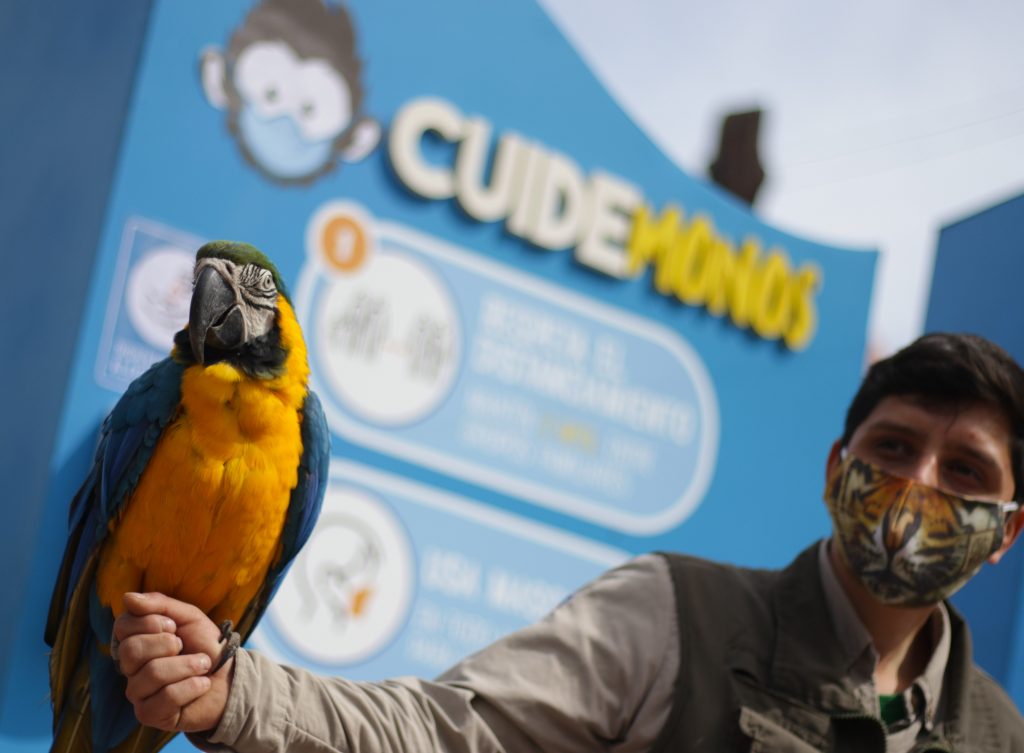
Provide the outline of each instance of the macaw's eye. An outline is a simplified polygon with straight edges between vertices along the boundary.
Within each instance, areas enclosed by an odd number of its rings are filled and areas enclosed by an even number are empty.
[[[253,264],[247,264],[242,269],[239,276],[239,279],[242,285],[252,290],[257,290],[263,292],[272,292],[276,289],[271,271]]]

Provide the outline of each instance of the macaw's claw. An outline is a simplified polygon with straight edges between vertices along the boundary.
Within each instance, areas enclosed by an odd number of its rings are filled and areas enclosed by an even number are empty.
[[[224,644],[221,651],[220,656],[216,663],[208,673],[208,675],[213,675],[218,671],[234,656],[241,644],[241,635],[233,630],[233,624],[231,620],[224,620],[220,626],[221,635],[219,643]]]
[[[116,634],[112,633],[109,645],[110,656],[113,662],[116,672],[121,675],[124,676],[119,659],[119,647],[120,641],[117,639]]]

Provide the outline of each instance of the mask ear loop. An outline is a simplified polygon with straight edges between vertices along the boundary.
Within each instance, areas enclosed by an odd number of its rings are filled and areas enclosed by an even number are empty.
[[[1011,514],[1019,510],[1021,507],[1020,503],[1015,501],[1010,501],[1008,502],[1001,502],[997,503],[1000,511],[1006,518]]]

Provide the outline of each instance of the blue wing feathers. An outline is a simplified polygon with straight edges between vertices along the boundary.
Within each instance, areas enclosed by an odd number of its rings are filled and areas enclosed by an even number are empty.
[[[52,598],[46,634],[48,642],[56,637],[56,625],[65,609],[91,555],[106,536],[108,523],[118,513],[133,489],[153,450],[156,440],[146,441],[150,437],[158,438],[163,428],[173,415],[180,398],[180,379],[184,366],[165,358],[134,380],[102,423],[92,465],[70,505],[68,521],[69,538]]]
[[[315,393],[309,391],[303,406],[301,429],[303,452],[300,460],[297,486],[293,489],[282,535],[282,547],[279,559],[268,573],[267,585],[259,604],[255,606],[257,619],[269,603],[284,577],[291,562],[309,538],[319,516],[327,486],[330,455],[330,434],[320,401]]]
[[[130,704],[123,702],[124,681],[115,671],[111,662],[101,657],[99,647],[109,640],[113,617],[110,610],[101,606],[91,585],[82,583],[94,561],[94,555],[108,534],[110,521],[118,516],[134,489],[164,428],[176,413],[180,398],[180,380],[185,366],[168,358],[155,364],[131,384],[102,423],[92,465],[69,510],[69,536],[62,565],[55,585],[45,637],[55,650],[51,660],[51,682],[55,672],[66,692],[72,677],[64,672],[82,658],[88,657],[93,750],[105,750],[128,734],[136,724]],[[88,615],[66,615],[76,588],[90,588],[85,608]],[[65,618],[86,621],[85,635],[68,633],[58,641],[59,627]]]
[[[319,515],[326,489],[330,455],[330,435],[320,401],[315,393],[310,391],[304,404],[302,428],[303,453],[300,463],[300,471],[305,472],[305,484],[301,479],[293,495],[293,505],[298,501],[300,505],[299,526],[289,554],[292,558],[308,539]]]
[[[64,566],[69,568],[68,577],[58,578],[58,586],[64,592],[53,596],[66,606],[90,556],[107,535],[109,521],[118,514],[133,490],[154,449],[156,440],[174,414],[180,399],[180,381],[184,366],[168,358],[157,363],[131,383],[102,424],[93,464],[83,484],[74,497],[69,513],[69,529],[74,535],[70,536]]]
[[[87,526],[78,545],[69,584],[75,584],[90,553],[106,536],[109,522],[118,515],[133,491],[163,429],[174,414],[180,399],[180,381],[184,366],[168,358],[157,363],[132,382],[104,421],[94,463],[87,482],[76,496],[72,506],[72,519]]]

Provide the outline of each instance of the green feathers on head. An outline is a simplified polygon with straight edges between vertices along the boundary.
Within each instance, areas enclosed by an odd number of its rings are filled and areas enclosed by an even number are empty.
[[[252,264],[269,270],[272,274],[278,293],[291,303],[291,300],[284,283],[276,267],[264,253],[255,247],[247,243],[224,240],[215,240],[207,243],[200,247],[196,254],[197,261],[206,258],[219,258],[228,260],[238,265]]]

